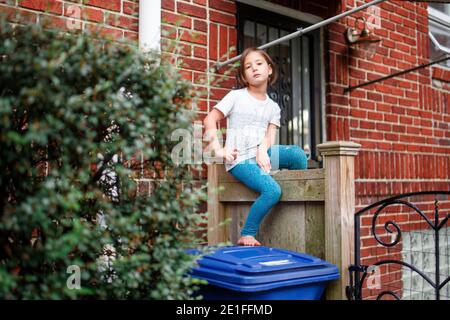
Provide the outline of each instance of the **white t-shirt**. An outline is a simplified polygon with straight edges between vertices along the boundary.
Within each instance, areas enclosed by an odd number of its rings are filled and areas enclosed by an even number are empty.
[[[256,157],[257,147],[263,140],[269,123],[273,123],[280,128],[280,106],[266,94],[266,99],[263,101],[257,99],[250,94],[246,88],[236,90],[232,90],[214,107],[223,113],[227,120],[226,142],[225,147],[230,151],[236,148],[239,152],[238,157],[232,162],[225,162],[226,171],[230,170],[236,165],[244,160]]]

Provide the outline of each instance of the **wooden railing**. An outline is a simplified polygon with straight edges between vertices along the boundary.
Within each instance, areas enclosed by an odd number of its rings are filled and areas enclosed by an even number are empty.
[[[349,284],[347,269],[351,262],[354,250],[353,219],[355,205],[354,176],[354,158],[357,154],[360,145],[352,142],[329,142],[316,146],[323,157],[324,169],[294,170],[282,170],[272,175],[280,185],[282,192],[281,200],[268,214],[262,222],[257,238],[263,245],[307,253],[323,259],[338,266],[341,272],[341,279],[330,283],[327,290],[327,299],[345,299],[345,286]],[[248,188],[226,172],[223,164],[208,164],[208,244],[213,245],[224,242],[236,243],[250,207],[259,194]]]

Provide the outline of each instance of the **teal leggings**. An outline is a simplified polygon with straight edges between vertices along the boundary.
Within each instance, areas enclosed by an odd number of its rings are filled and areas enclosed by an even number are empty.
[[[253,158],[243,161],[238,164],[229,171],[235,178],[251,189],[260,193],[260,195],[252,205],[249,212],[244,228],[241,231],[241,236],[251,235],[256,236],[261,222],[270,209],[280,200],[282,191],[278,183],[256,163],[256,157]],[[268,150],[272,170],[284,169],[297,170],[307,168],[307,158],[303,149],[296,145],[273,145]]]

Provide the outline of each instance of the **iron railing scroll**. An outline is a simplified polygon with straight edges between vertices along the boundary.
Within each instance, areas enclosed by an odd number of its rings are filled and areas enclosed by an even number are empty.
[[[446,253],[450,251],[448,247],[449,235],[446,236],[447,242],[444,254],[441,253],[439,233],[446,227],[450,218],[450,210],[448,205],[450,201],[450,191],[426,191],[400,195],[379,201],[362,209],[355,214],[355,264],[349,267],[350,277],[350,283],[347,287],[346,293],[349,300],[363,300],[363,286],[375,271],[382,266],[395,265],[399,267],[408,269],[416,277],[420,276],[427,284],[431,286],[436,300],[441,300],[441,290],[450,282],[450,276],[441,279],[440,263],[443,255],[446,264],[450,259]],[[434,251],[428,254],[434,254],[434,274],[430,277],[430,269],[426,272],[414,264],[394,258],[390,258],[389,248],[397,246],[403,238],[402,227],[405,227],[405,216],[399,224],[393,219],[387,218],[387,221],[379,222],[381,214],[389,207],[394,205],[407,207],[401,214],[417,215],[414,221],[426,222],[427,229],[434,238]],[[385,253],[383,258],[368,265],[361,264],[361,231],[362,217],[369,216],[374,211],[369,237],[365,231],[364,238],[374,238],[376,242],[371,241]],[[401,290],[380,290],[376,295],[377,300],[389,298],[398,300],[402,299],[401,291],[406,289],[402,288]],[[428,197],[428,201],[434,206],[433,211],[429,210],[428,215],[417,205],[408,199],[417,197]],[[384,227],[386,234],[390,236],[390,241],[380,236],[380,225]],[[440,203],[446,203],[445,209],[440,211]],[[383,277],[380,277],[379,281],[383,281]],[[367,218],[363,221],[367,224]],[[445,298],[449,299],[448,294]]]

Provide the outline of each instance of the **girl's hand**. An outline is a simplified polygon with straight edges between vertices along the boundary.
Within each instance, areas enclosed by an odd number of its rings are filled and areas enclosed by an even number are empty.
[[[258,164],[265,172],[269,173],[271,169],[271,166],[270,159],[267,153],[267,149],[265,147],[261,146],[259,146],[257,150],[256,160]]]
[[[224,148],[217,149],[215,152],[215,156],[223,159],[227,162],[231,162],[235,160],[239,153],[237,149],[232,150],[234,151],[229,151],[227,148],[223,147]]]

